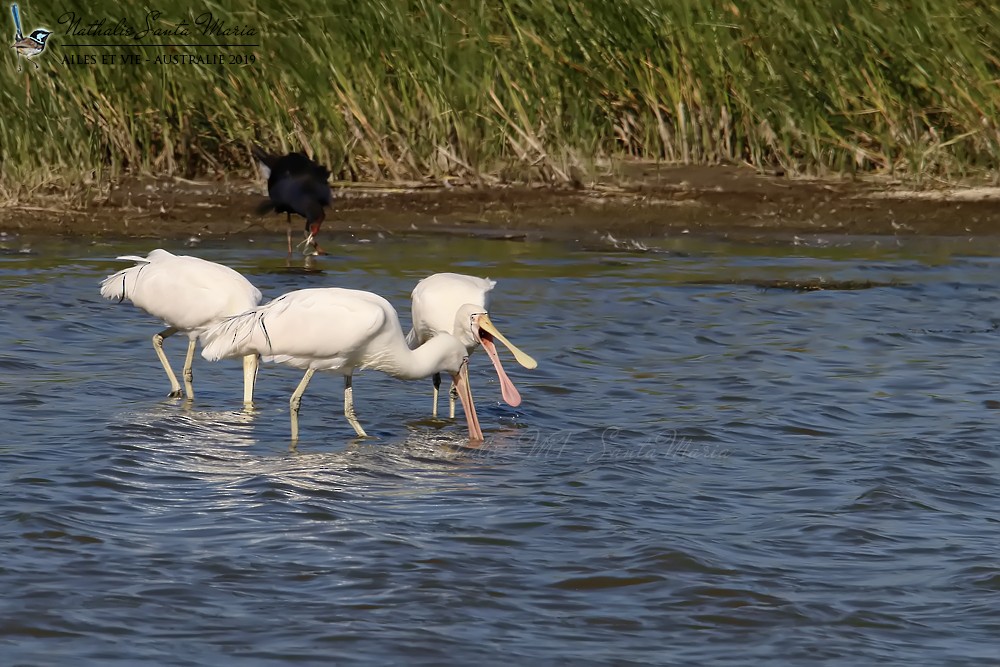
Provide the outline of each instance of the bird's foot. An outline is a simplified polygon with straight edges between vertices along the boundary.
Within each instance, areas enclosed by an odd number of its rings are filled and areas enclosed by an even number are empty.
[[[327,253],[321,249],[315,239],[314,235],[311,232],[297,247],[303,247],[303,254],[307,256],[326,255]]]
[[[184,396],[184,394],[183,390],[179,389],[172,391],[168,394],[168,398],[180,398]]]

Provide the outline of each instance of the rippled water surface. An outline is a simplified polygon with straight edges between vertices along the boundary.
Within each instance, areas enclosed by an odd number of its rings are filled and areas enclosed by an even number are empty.
[[[0,473],[2,477],[0,652],[11,665],[645,664],[986,664],[996,662],[1000,620],[1000,523],[997,512],[1000,376],[997,244],[974,240],[816,239],[744,243],[684,239],[631,249],[604,244],[418,238],[348,240],[312,274],[283,272],[282,238],[197,246],[150,242],[35,244],[29,254],[12,238],[0,260]],[[246,274],[269,297],[310,285],[370,289],[390,299],[409,323],[408,293],[419,278],[445,269],[498,278],[491,311],[495,323],[541,363],[534,372],[506,363],[525,400],[517,410],[504,404],[486,355],[473,356],[473,384],[487,443],[469,448],[463,422],[430,420],[430,381],[403,383],[369,371],[354,378],[358,414],[372,438],[356,441],[342,414],[341,379],[318,374],[304,397],[299,445],[290,448],[287,400],[301,373],[276,365],[261,368],[255,412],[242,411],[240,362],[195,363],[195,401],[165,399],[169,386],[149,343],[160,324],[130,305],[103,302],[96,291],[99,279],[123,266],[113,258],[159,246],[229,264]],[[805,292],[756,287],[752,282],[816,279],[887,283],[869,290]],[[179,370],[185,342],[171,338],[165,346]]]

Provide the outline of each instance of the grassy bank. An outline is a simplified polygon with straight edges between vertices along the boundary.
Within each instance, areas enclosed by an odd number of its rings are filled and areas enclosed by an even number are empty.
[[[954,177],[997,167],[1000,60],[1000,6],[987,0],[834,2],[719,0],[498,0],[334,2],[327,7],[303,0],[247,0],[164,5],[158,27],[166,28],[210,11],[231,26],[253,26],[260,35],[223,38],[192,33],[191,42],[254,41],[260,46],[227,51],[256,57],[250,65],[101,65],[104,54],[140,53],[143,58],[190,53],[221,53],[220,49],[141,46],[150,42],[181,42],[188,38],[73,37],[57,21],[64,11],[77,11],[85,25],[102,18],[144,27],[147,7],[122,8],[109,0],[54,8],[36,0],[20,2],[26,31],[42,25],[55,30],[46,53],[18,74],[12,49],[0,64],[0,189],[9,196],[47,185],[62,187],[105,181],[125,173],[171,174],[191,177],[249,167],[248,141],[256,140],[274,148],[309,150],[344,180],[443,178],[568,181],[587,177],[597,165],[632,158],[698,163],[741,161],[799,172],[888,170],[901,175]],[[64,56],[94,55],[98,64],[65,65]],[[121,42],[121,47],[71,47],[69,42]],[[2,25],[13,35],[9,9]]]

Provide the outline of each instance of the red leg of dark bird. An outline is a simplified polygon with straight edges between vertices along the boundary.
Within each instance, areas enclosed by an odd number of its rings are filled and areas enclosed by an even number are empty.
[[[287,233],[288,255],[290,259],[292,252],[292,235],[291,220],[290,213],[287,213]]]

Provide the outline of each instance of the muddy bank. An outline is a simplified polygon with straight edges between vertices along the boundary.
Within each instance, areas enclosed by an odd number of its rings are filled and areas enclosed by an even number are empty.
[[[327,234],[418,233],[474,234],[539,238],[606,234],[634,238],[647,238],[679,233],[733,236],[772,234],[980,235],[1000,235],[1000,189],[988,187],[913,191],[893,182],[791,179],[737,167],[659,167],[638,165],[616,181],[578,188],[526,187],[425,186],[418,184],[398,187],[335,185],[336,199],[323,228]],[[27,205],[0,203],[0,231],[25,235],[175,238],[195,236],[204,238],[285,233],[284,215],[256,216],[254,209],[263,196],[263,183],[247,181],[192,181],[188,180],[127,181],[83,208],[68,208],[42,199]]]

